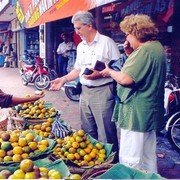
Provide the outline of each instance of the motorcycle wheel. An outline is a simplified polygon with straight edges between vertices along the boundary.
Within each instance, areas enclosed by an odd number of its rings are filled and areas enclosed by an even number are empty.
[[[178,114],[178,115],[174,117],[170,124],[170,127],[168,129],[168,134],[167,132],[169,142],[171,143],[172,147],[174,147],[179,153],[180,151],[180,114]]]
[[[65,87],[65,93],[68,98],[73,101],[78,102],[80,97],[80,95],[78,94],[74,94],[75,88],[73,87]]]
[[[50,79],[47,75],[43,74],[41,75],[39,75],[35,78],[34,83],[35,87],[39,90],[43,90],[48,88],[50,85]]]
[[[22,84],[25,86],[29,85],[28,84],[28,82],[25,76],[23,74],[22,76]]]

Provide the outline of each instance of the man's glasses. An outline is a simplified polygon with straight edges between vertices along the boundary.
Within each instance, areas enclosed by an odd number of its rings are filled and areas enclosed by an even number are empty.
[[[74,27],[75,32],[76,31],[80,31],[83,27],[87,25],[88,24],[83,24],[79,27]]]

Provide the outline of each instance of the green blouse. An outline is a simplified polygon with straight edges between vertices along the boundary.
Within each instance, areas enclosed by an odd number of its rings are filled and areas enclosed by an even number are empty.
[[[121,71],[131,76],[134,81],[134,85],[130,87],[126,87],[118,84],[117,88],[117,92],[121,102],[116,102],[113,118],[117,125],[124,129],[141,132],[146,132],[154,130],[158,130],[162,129],[164,113],[164,87],[166,71],[164,50],[161,44],[157,41],[153,41],[145,43],[131,54],[126,61]]]

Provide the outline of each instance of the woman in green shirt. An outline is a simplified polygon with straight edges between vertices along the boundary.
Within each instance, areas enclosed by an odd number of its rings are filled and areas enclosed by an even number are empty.
[[[114,117],[113,119],[121,129],[121,139],[119,157],[120,155],[120,163],[139,169],[151,172],[157,172],[156,147],[156,131],[161,129],[162,127],[164,112],[164,87],[166,70],[164,49],[161,44],[157,39],[158,30],[148,15],[140,15],[131,15],[124,18],[120,25],[121,30],[126,34],[126,42],[125,51],[129,56],[120,72],[107,68],[100,73],[104,76],[111,76],[117,83],[117,91],[119,98],[119,102],[117,102],[114,111]],[[129,50],[133,49],[133,51]]]

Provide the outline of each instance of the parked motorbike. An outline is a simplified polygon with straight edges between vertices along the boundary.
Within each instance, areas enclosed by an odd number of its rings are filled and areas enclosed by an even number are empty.
[[[80,91],[81,87],[80,87],[81,85],[79,81],[79,78],[73,81],[68,82],[64,84],[64,90],[66,95],[70,100],[78,102],[80,97]]]
[[[165,87],[165,111],[165,119],[166,123],[165,128],[165,137],[166,135],[168,139],[172,146],[173,147],[179,152],[180,150],[180,89],[178,83],[178,79],[177,77],[172,75],[167,75],[169,76],[166,82]]]
[[[78,90],[82,87],[80,87],[81,85],[79,81],[79,78],[76,79],[76,80],[69,82],[65,83],[64,86],[63,90],[64,90],[66,95],[69,99],[73,101],[78,102],[80,97],[80,91]],[[75,63],[76,57],[76,50],[70,50],[69,52],[68,61],[68,65],[67,69],[68,73],[72,70]]]
[[[26,54],[25,58],[27,59],[23,60],[22,65],[20,70],[21,78],[22,76],[22,81],[23,85],[27,86],[30,83],[34,83],[35,87],[39,90],[47,89],[50,85],[50,81],[58,77],[56,72],[54,71],[56,70],[51,69],[44,63],[43,59],[38,56],[39,55],[34,55],[34,58],[32,55],[30,56]]]

